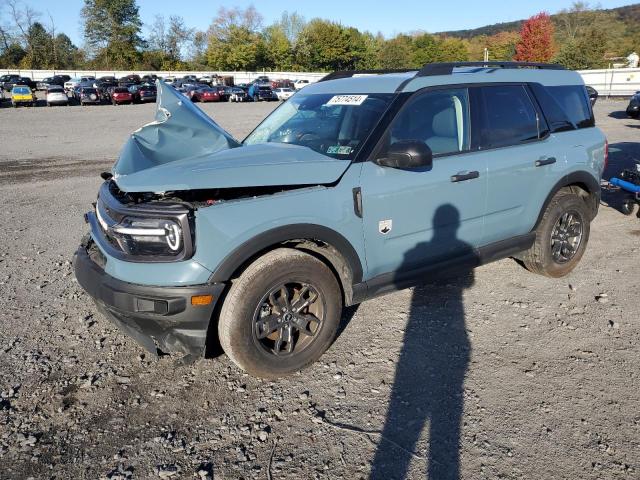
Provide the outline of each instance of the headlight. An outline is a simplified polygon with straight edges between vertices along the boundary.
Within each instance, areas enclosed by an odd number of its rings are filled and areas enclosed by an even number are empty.
[[[154,202],[138,204],[130,203],[121,203],[110,193],[110,186],[114,188],[111,182],[105,182],[101,188],[93,215],[88,215],[88,220],[92,225],[94,236],[109,255],[125,261],[142,262],[165,262],[182,261],[192,257],[195,249],[194,238],[193,212],[185,204],[168,202]]]
[[[180,225],[172,220],[147,218],[126,217],[111,228],[112,236],[118,243],[123,251],[131,255],[151,255],[174,256],[180,254],[183,248],[182,231]]]

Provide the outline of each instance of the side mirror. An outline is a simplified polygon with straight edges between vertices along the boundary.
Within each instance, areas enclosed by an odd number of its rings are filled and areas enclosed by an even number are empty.
[[[427,168],[431,167],[433,162],[433,155],[431,150],[427,144],[423,141],[415,140],[401,140],[393,143],[381,157],[375,160],[375,163],[381,166],[400,169]]]

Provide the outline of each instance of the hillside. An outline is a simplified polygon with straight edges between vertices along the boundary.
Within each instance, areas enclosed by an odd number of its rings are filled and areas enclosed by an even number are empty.
[[[439,32],[440,36],[441,35],[466,39],[483,35],[489,36],[502,32],[519,30],[522,24],[526,20],[522,19],[517,21],[493,24],[473,29],[459,30],[455,31]],[[636,3],[631,5],[610,9],[602,9],[602,11],[612,13],[616,15],[618,19],[630,27],[634,32],[640,25],[640,3]],[[553,19],[557,19],[558,15],[556,14],[550,16]]]

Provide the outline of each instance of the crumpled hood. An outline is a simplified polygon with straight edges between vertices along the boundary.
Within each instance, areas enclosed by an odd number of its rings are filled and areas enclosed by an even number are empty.
[[[126,192],[161,192],[181,190],[264,186],[329,184],[339,179],[349,165],[349,161],[339,160],[323,155],[305,147],[287,144],[271,143],[243,146],[188,99],[162,81],[158,81],[157,107],[155,120],[134,132],[125,145],[112,171],[119,188]]]

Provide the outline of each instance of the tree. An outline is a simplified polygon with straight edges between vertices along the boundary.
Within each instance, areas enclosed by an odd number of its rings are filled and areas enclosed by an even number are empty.
[[[296,44],[298,37],[306,25],[305,18],[296,12],[289,13],[288,11],[283,11],[280,21],[276,23],[282,30],[292,46]]]
[[[561,64],[569,69],[576,70],[594,68],[604,68],[608,65],[605,56],[607,39],[605,33],[597,26],[595,26],[582,34],[579,39],[572,39],[563,44],[554,61]]]
[[[84,37],[87,44],[93,51],[96,65],[102,67],[126,69],[130,68],[138,62],[141,56],[139,51],[145,44],[140,35],[142,25],[136,0],[84,0],[84,5],[81,12],[81,16],[84,24]]]
[[[183,48],[192,40],[194,33],[194,29],[187,28],[182,17],[174,15],[170,16],[168,26],[163,15],[156,15],[154,22],[151,28],[148,45],[151,50],[155,50],[160,54],[156,55],[158,59],[162,57],[162,64],[167,66],[162,69],[174,69],[181,61]]]
[[[303,69],[317,69],[325,71],[343,70],[354,63],[354,55],[359,55],[358,47],[351,46],[349,42],[354,36],[340,25],[336,23],[320,19],[313,19],[308,23],[300,34],[296,46],[296,61]]]
[[[553,57],[555,49],[553,36],[554,34],[554,27],[551,21],[549,14],[544,11],[530,18],[524,23],[520,32],[520,39],[516,46],[516,53],[514,57],[515,61],[536,62],[547,62]]]
[[[52,67],[54,62],[52,57],[53,47],[52,49],[53,40],[42,24],[38,22],[34,22],[27,30],[27,43],[28,47],[26,56],[22,59],[21,64],[22,68],[35,69],[44,69]]]
[[[293,51],[288,37],[280,24],[275,24],[265,29],[264,33],[265,57],[266,64],[280,71],[291,70],[293,61]]]
[[[401,34],[392,39],[384,42],[379,51],[379,63],[381,68],[386,69],[391,69],[410,68],[416,66],[412,64],[413,44],[410,36]]]
[[[437,48],[436,61],[441,62],[466,61],[469,55],[468,49],[466,41],[458,38],[450,37],[438,39]]]
[[[253,70],[264,64],[265,46],[260,31],[263,21],[262,17],[252,5],[246,9],[235,8],[231,9],[221,7],[208,32],[208,45],[206,55],[208,65],[214,68],[222,70]]]
[[[423,33],[413,39],[412,46],[411,66],[416,67],[420,67],[428,63],[431,63],[438,60],[439,47],[437,39],[432,35],[425,33]]]

